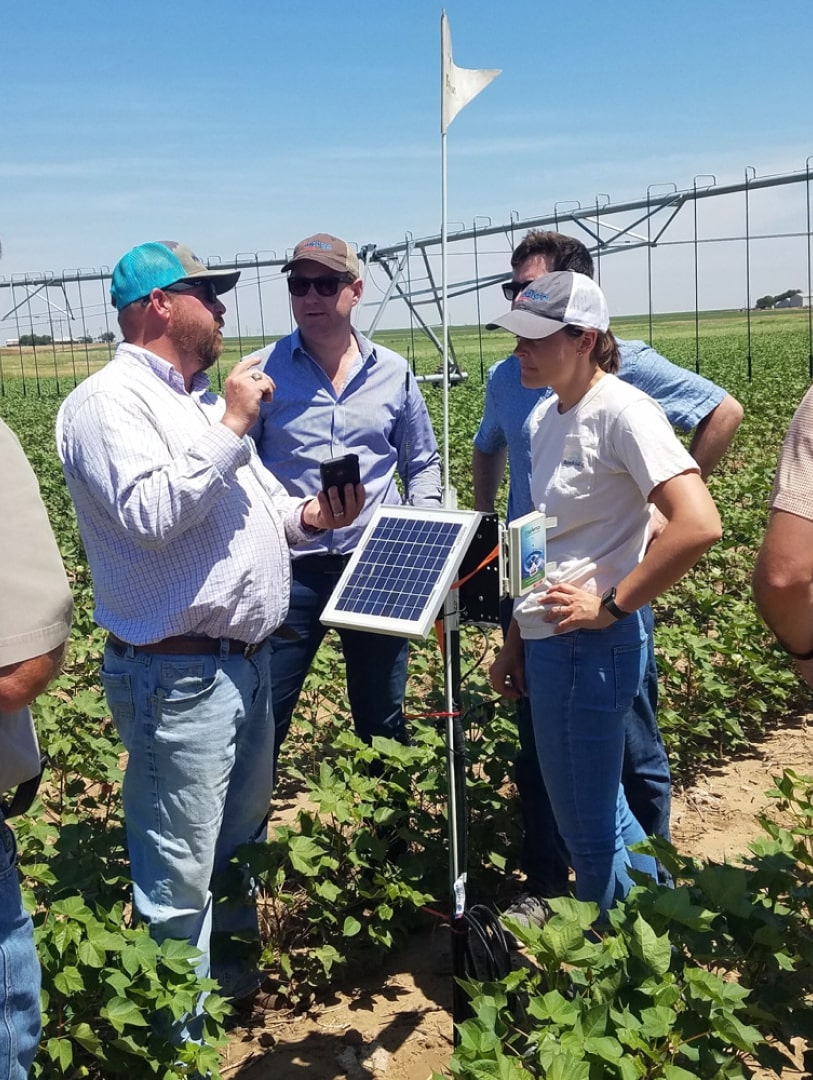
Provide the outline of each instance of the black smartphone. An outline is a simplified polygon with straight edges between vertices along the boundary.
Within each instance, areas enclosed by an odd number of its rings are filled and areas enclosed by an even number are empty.
[[[360,483],[359,458],[357,454],[352,453],[329,459],[320,463],[320,470],[322,489],[327,495],[329,487],[337,487],[342,506],[344,506],[344,488],[347,483],[351,483],[355,485]]]

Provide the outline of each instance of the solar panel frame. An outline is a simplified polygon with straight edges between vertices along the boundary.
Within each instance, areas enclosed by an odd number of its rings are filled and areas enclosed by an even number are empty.
[[[322,624],[334,627],[369,631],[417,639],[426,637],[438,614],[480,521],[480,512],[401,506],[380,506],[374,513],[321,615]]]

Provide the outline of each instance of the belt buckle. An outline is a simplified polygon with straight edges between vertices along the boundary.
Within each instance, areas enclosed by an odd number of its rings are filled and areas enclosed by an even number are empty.
[[[244,658],[250,658],[256,654],[262,646],[263,642],[258,642],[260,643],[247,644],[243,651]]]

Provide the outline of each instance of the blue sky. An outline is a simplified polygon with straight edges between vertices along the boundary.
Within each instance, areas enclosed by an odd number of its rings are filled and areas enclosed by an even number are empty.
[[[113,264],[127,248],[146,239],[181,238],[204,257],[273,250],[281,254],[308,233],[326,229],[355,242],[383,244],[438,232],[440,224],[439,42],[440,5],[429,0],[281,3],[175,3],[103,4],[81,0],[20,4],[4,0],[1,19],[0,230],[3,275]],[[645,196],[647,184],[671,180],[683,189],[700,173],[714,173],[721,184],[740,181],[747,164],[761,175],[802,170],[813,149],[810,108],[813,97],[813,4],[806,0],[780,13],[755,0],[686,0],[679,4],[615,0],[583,0],[579,6],[447,0],[456,63],[463,67],[502,67],[503,74],[455,119],[448,136],[449,220],[470,223],[477,214],[499,222],[546,213],[561,199],[591,203],[600,191],[618,201]],[[757,228],[804,228],[804,185],[775,189],[754,207]],[[799,276],[805,263],[801,242],[791,252],[776,244],[753,270],[755,294],[807,285],[774,277],[783,265]],[[614,285],[616,309],[639,310],[640,259]],[[664,310],[683,305],[680,267],[661,272],[656,299]],[[737,302],[736,295],[709,285],[708,307]],[[705,203],[703,228],[713,233],[719,211]],[[710,284],[728,276],[709,261]]]

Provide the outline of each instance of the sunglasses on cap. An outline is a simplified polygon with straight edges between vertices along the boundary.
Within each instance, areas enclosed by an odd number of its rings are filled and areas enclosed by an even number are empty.
[[[331,297],[336,295],[341,285],[351,284],[354,279],[347,276],[326,275],[314,277],[296,276],[288,276],[287,284],[290,295],[300,298],[306,296],[312,286],[320,297]]]
[[[504,296],[509,302],[513,302],[516,298],[527,286],[531,284],[533,279],[530,279],[525,281],[519,282],[513,280],[501,283],[501,288]]]

